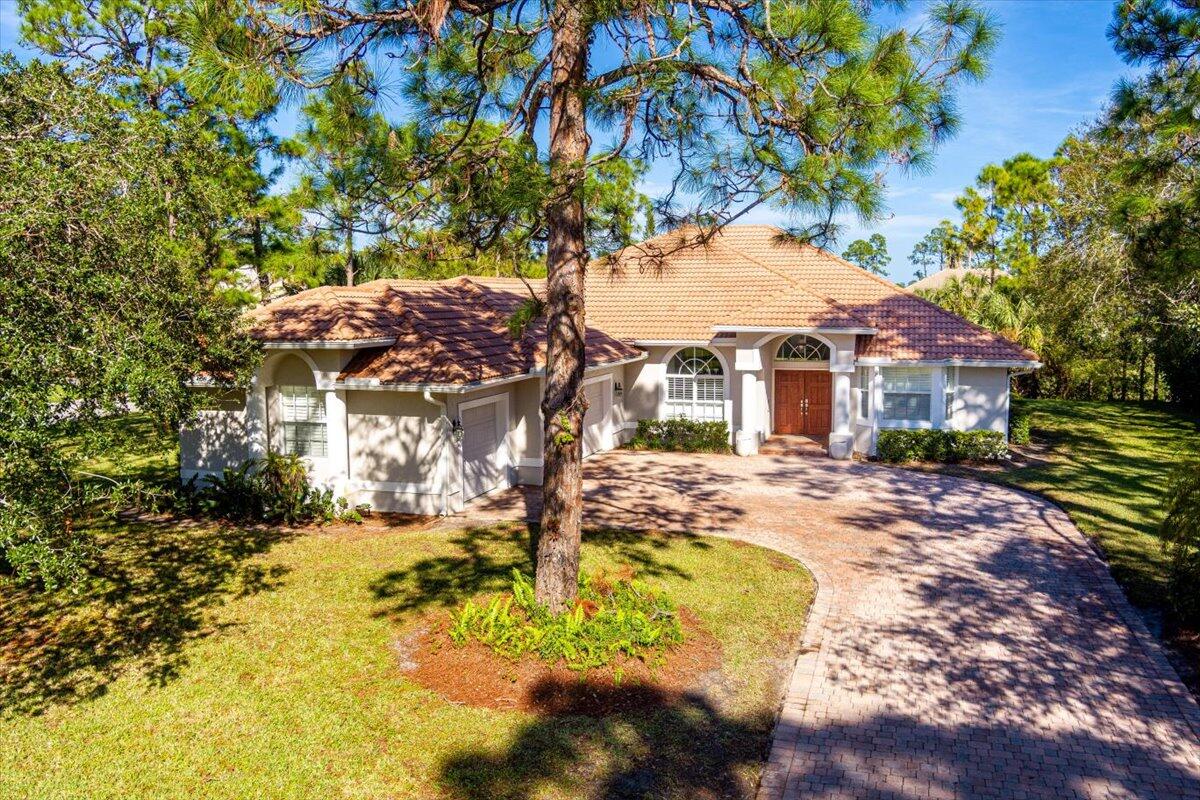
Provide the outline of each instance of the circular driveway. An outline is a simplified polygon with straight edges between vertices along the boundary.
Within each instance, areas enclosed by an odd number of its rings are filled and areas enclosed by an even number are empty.
[[[975,481],[823,458],[718,456],[613,451],[585,461],[586,524],[698,532],[738,538],[775,549],[806,563],[820,584],[799,660],[786,694],[760,791],[761,798],[1200,798],[1200,711],[1086,540],[1058,507],[1030,495]],[[465,513],[492,518],[535,514],[537,490],[524,489],[478,499]]]

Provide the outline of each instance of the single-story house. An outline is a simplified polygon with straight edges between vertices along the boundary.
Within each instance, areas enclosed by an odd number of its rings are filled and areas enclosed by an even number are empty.
[[[592,263],[587,278],[585,457],[627,441],[641,419],[677,417],[727,421],[739,454],[752,455],[766,438],[783,433],[815,437],[838,459],[873,451],[878,431],[887,428],[987,429],[1007,433],[1010,371],[1040,367],[1035,354],[814,246],[795,242],[772,226],[744,225],[700,241],[695,228],[665,234]],[[277,300],[252,312],[253,331],[268,352],[248,394],[196,384],[212,396],[194,425],[182,431],[181,476],[207,475],[271,451],[300,454],[309,461],[314,479],[357,503],[388,511],[451,513],[476,496],[519,483],[541,482],[542,430],[540,407],[545,360],[545,323],[536,321],[514,339],[508,319],[542,285],[517,279],[466,276],[444,281],[381,280],[354,287],[322,287]]]

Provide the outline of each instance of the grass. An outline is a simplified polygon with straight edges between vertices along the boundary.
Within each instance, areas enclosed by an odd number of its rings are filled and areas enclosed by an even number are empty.
[[[751,791],[764,756],[780,691],[815,585],[803,567],[767,550],[699,537],[590,531],[583,545],[584,570],[627,564],[694,612],[724,648],[719,693],[679,700],[652,712],[607,717],[549,717],[458,706],[411,682],[402,668],[396,646],[428,613],[443,614],[470,598],[503,589],[514,567],[531,571],[530,532],[518,525],[460,529],[383,523],[300,531],[157,520],[123,521],[97,528],[97,555],[87,581],[70,591],[38,595],[0,580],[0,797],[28,798],[468,798],[616,796],[687,797],[736,795]]]

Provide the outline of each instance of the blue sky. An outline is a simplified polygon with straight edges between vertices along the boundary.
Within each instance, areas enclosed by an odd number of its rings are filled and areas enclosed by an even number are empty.
[[[1051,154],[1069,131],[1094,119],[1104,105],[1116,80],[1130,70],[1117,58],[1104,34],[1114,9],[1112,0],[995,0],[987,4],[1002,25],[1002,37],[991,63],[990,75],[980,84],[965,87],[958,98],[962,124],[957,136],[937,152],[932,169],[922,174],[891,173],[888,183],[889,209],[883,220],[866,226],[851,218],[835,250],[875,231],[886,235],[892,257],[891,278],[902,283],[913,278],[908,256],[915,242],[943,218],[957,218],[952,198],[974,180],[981,167],[1024,151],[1043,157]],[[0,49],[18,49],[18,21],[15,0],[0,0]],[[786,225],[793,222],[772,209],[759,208],[745,220]],[[924,3],[912,1],[904,15],[907,23],[919,22]],[[280,133],[290,134],[296,116],[291,111],[280,118]],[[646,187],[651,190],[666,174],[652,168]]]

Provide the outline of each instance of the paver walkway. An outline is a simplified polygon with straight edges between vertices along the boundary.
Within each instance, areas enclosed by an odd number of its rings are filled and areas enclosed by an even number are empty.
[[[971,481],[822,458],[737,457],[611,452],[585,462],[586,523],[713,533],[768,546],[803,561],[820,585],[796,668],[788,689],[758,796],[773,798],[1200,798],[1200,712],[1093,550],[1061,510],[1033,496]],[[471,503],[467,513],[482,518],[512,518],[535,513],[536,492],[514,490]]]

